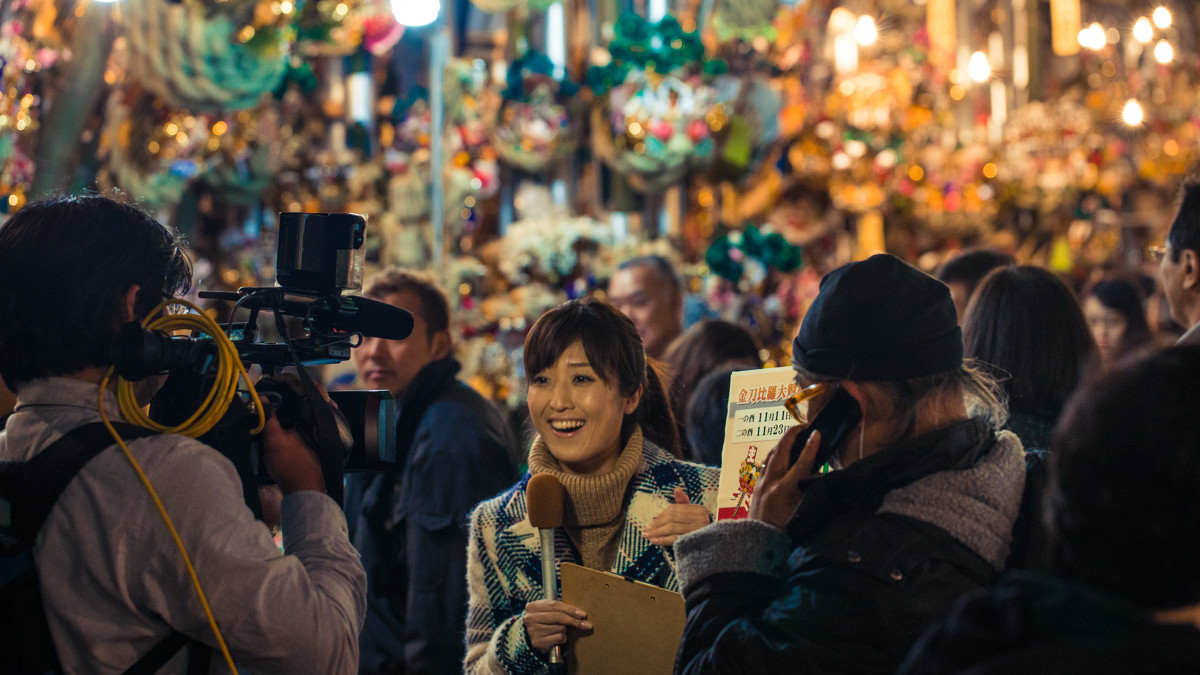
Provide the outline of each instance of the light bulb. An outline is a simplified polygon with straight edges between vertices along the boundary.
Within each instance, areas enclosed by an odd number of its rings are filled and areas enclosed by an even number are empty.
[[[846,33],[855,30],[856,17],[852,12],[842,7],[837,7],[830,13],[829,24],[830,30],[835,33]]]
[[[1133,37],[1139,42],[1144,44],[1150,42],[1153,37],[1153,28],[1149,19],[1145,17],[1140,17],[1135,23],[1133,29]]]
[[[1155,9],[1152,15],[1154,24],[1159,28],[1162,29],[1168,28],[1172,23],[1172,17],[1170,12],[1165,6],[1160,6]]]
[[[1130,99],[1125,105],[1122,111],[1122,119],[1125,124],[1132,127],[1141,125],[1144,119],[1144,113],[1140,104],[1134,99]]]
[[[854,31],[854,36],[855,40],[859,45],[864,47],[869,46],[875,43],[878,37],[878,30],[874,18],[870,16],[865,15],[858,18]]]
[[[982,51],[978,51],[971,55],[968,67],[968,74],[972,81],[979,83],[984,83],[991,77],[991,69],[986,55]]]
[[[1078,37],[1078,41],[1082,47],[1095,51],[1102,49],[1106,44],[1106,38],[1104,29],[1100,24],[1094,22],[1079,32]]]
[[[404,26],[415,27],[428,25],[437,19],[440,9],[440,0],[391,0],[391,10],[398,23]]]
[[[1174,54],[1172,46],[1165,40],[1161,40],[1155,45],[1154,53],[1156,60],[1161,64],[1165,64],[1170,63],[1173,59]]]

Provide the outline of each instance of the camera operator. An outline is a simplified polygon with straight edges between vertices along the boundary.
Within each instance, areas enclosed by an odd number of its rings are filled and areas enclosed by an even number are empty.
[[[327,494],[316,453],[272,418],[262,437],[267,468],[281,489],[285,555],[243,501],[242,486],[232,463],[215,449],[182,435],[159,434],[126,443],[157,491],[188,553],[234,661],[257,673],[351,673],[358,667],[357,635],[365,609],[365,574],[348,539],[340,508]],[[113,338],[124,323],[141,319],[164,299],[188,289],[191,269],[175,235],[146,214],[104,196],[59,197],[28,205],[0,227],[0,374],[17,394],[16,408],[0,437],[0,460],[26,461],[72,429],[100,419],[97,403],[99,382],[110,364]],[[65,673],[122,673],[174,631],[211,647],[215,638],[179,551],[148,493],[119,449],[112,445],[87,463],[62,493],[43,526],[34,549],[48,621]],[[189,650],[184,648],[158,672],[184,672]],[[108,418],[121,419],[115,393],[103,392]],[[139,384],[139,401],[148,401],[156,385],[153,377]]]
[[[364,295],[410,311],[414,322],[411,335],[402,341],[368,337],[353,354],[360,381],[371,389],[388,389],[401,402],[397,427],[397,465],[385,473],[350,475],[347,482],[346,507],[354,544],[360,549],[369,579],[368,611],[360,642],[362,674],[461,673],[465,647],[468,516],[475,504],[504,490],[517,479],[511,456],[515,443],[500,410],[455,377],[461,366],[453,356],[449,301],[430,277],[393,268],[369,281]]]

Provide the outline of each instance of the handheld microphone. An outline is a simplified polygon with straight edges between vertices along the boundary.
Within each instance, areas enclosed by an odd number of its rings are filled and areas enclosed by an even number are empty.
[[[562,525],[563,517],[563,497],[561,484],[555,476],[548,474],[536,474],[530,478],[526,490],[526,504],[530,523],[539,530],[541,549],[541,560],[543,579],[544,599],[557,600],[558,594],[554,547],[554,529]],[[554,645],[549,654],[550,672],[555,675],[566,674],[566,664],[562,654],[561,645]]]

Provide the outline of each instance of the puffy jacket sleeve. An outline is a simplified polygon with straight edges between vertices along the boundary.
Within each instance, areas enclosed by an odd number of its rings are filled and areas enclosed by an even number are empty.
[[[767,610],[784,587],[783,572],[790,547],[786,533],[758,520],[735,520],[719,522],[680,538],[674,546],[681,588],[687,607],[688,617],[676,664],[676,673],[769,672],[760,656],[770,648],[770,635],[778,633]]]

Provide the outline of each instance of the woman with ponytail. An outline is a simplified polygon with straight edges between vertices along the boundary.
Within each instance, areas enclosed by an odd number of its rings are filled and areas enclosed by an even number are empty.
[[[559,601],[544,600],[537,535],[526,514],[526,487],[532,474],[553,474],[564,487],[564,525],[555,531],[555,562],[571,562],[678,591],[672,545],[678,537],[708,524],[715,514],[718,469],[680,461],[677,430],[660,376],[648,362],[634,323],[610,306],[592,299],[570,302],[548,311],[533,325],[524,346],[529,413],[537,435],[529,456],[529,474],[510,490],[478,506],[472,516],[468,563],[469,602],[465,669],[469,673],[537,673],[547,669],[547,651],[567,641],[567,627],[591,630],[584,612]]]

